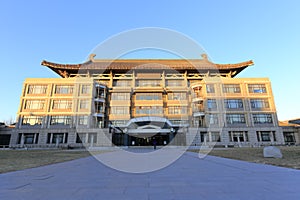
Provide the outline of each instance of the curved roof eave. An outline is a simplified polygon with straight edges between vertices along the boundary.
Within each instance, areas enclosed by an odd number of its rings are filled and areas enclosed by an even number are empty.
[[[67,77],[70,73],[76,73],[80,70],[118,70],[145,69],[162,69],[185,70],[208,70],[231,71],[233,70],[238,72],[238,73],[247,67],[254,64],[252,60],[244,62],[232,64],[216,64],[204,59],[192,59],[188,60],[180,59],[121,59],[115,60],[104,59],[100,60],[90,60],[86,62],[78,64],[60,64],[47,61],[43,60],[40,64],[49,68],[58,74],[63,77]]]

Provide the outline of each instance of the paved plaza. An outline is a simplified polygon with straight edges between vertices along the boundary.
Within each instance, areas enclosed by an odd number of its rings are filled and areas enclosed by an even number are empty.
[[[93,157],[89,157],[62,163],[14,172],[2,174],[0,174],[0,199],[3,200],[31,199],[29,200],[42,199],[115,199],[136,199],[141,200],[156,199],[211,199],[215,200],[234,199],[241,199],[245,200],[250,199],[270,199],[274,200],[278,199],[300,200],[300,171],[291,169],[259,164],[245,162],[210,156],[200,159],[197,153],[186,152],[177,160],[169,166],[157,171],[146,173],[128,173],[117,171],[106,166]],[[104,154],[113,157],[121,152],[115,151]],[[144,153],[135,148],[136,153]],[[149,149],[143,151],[154,151]]]

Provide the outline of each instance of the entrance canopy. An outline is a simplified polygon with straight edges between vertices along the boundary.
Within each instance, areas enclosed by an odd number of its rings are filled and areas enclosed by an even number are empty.
[[[160,117],[156,117],[148,116],[147,117],[143,117],[133,118],[126,124],[124,129],[123,132],[128,134],[137,135],[143,135],[145,136],[150,135],[154,135],[159,133],[162,134],[167,134],[172,133],[175,131],[172,124],[168,119]]]

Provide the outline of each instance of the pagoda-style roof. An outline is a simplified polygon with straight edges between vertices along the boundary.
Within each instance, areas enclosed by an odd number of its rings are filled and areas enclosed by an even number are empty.
[[[118,71],[141,70],[161,70],[168,69],[172,70],[181,71],[206,72],[211,72],[209,71],[224,73],[231,73],[233,77],[247,67],[254,64],[252,60],[244,62],[233,64],[216,64],[212,62],[207,59],[206,55],[202,55],[202,59],[115,59],[117,60],[109,59],[94,59],[95,55],[93,53],[87,62],[79,64],[61,64],[50,62],[44,60],[41,64],[48,67],[59,75],[64,78],[68,77],[72,74],[76,74],[87,71],[91,74],[96,73],[107,71]]]

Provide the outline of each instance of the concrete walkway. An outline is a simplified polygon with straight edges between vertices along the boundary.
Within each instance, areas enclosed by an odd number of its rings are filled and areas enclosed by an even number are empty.
[[[140,200],[147,199],[211,199],[215,200],[220,199],[236,199],[240,200],[255,199],[270,199],[275,200],[277,199],[300,200],[300,171],[296,170],[233,160],[208,156],[203,159],[199,159],[196,153],[187,152],[175,162],[171,165],[163,169],[151,173],[135,174],[120,172],[107,167],[93,157],[90,157],[62,163],[26,170],[2,174],[0,174],[0,199],[3,200],[31,199],[29,200],[42,199],[114,199],[136,199]],[[118,152],[106,153],[112,156]]]

